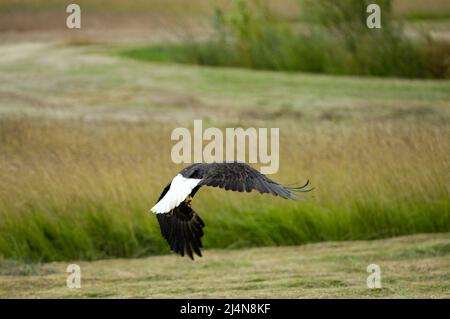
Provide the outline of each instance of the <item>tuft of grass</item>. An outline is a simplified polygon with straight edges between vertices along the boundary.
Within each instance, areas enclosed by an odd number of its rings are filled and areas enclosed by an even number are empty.
[[[167,62],[171,62],[175,60],[179,62],[183,61],[187,62],[186,56],[190,53],[187,47],[174,45],[166,46],[158,45],[156,46],[148,46],[136,48],[126,49],[121,51],[121,55],[138,60],[144,61]]]
[[[424,247],[406,249],[399,252],[394,257],[407,258],[430,257],[439,256],[445,256],[450,254],[450,244],[448,243],[441,243],[428,247]]]
[[[6,260],[0,257],[0,276],[34,276],[52,274],[58,273],[56,269],[44,267],[40,264],[32,262],[27,262],[11,260],[12,259]]]

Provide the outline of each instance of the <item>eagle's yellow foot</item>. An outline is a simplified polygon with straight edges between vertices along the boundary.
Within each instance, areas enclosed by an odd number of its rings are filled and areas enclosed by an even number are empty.
[[[193,199],[193,197],[189,195],[185,200],[186,204],[190,207],[191,205],[191,203]]]

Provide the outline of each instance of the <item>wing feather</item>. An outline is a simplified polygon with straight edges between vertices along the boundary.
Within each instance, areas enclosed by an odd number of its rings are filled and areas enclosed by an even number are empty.
[[[254,189],[262,193],[266,193],[288,199],[296,199],[295,191],[299,191],[295,188],[286,186],[277,183],[267,177],[245,163],[233,162],[228,162],[224,163],[220,163],[202,164],[201,168],[203,171],[202,178],[198,185],[217,187],[223,188],[227,190],[242,192],[245,191],[249,192]]]
[[[161,233],[173,251],[182,256],[187,255],[192,259],[194,253],[201,257],[201,252],[200,248],[202,247],[201,237],[203,236],[203,231],[202,229],[205,225],[199,216],[184,201],[169,213],[165,214],[156,214],[157,218],[160,225]]]

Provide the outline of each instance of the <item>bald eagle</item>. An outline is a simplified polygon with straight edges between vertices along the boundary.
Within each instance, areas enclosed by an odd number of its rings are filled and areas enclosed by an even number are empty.
[[[151,210],[157,217],[163,236],[172,250],[182,256],[187,255],[193,260],[194,253],[201,257],[203,229],[205,225],[202,219],[191,207],[192,199],[201,186],[219,187],[228,190],[242,192],[251,192],[254,188],[261,193],[267,193],[287,199],[297,199],[295,192],[306,192],[313,189],[307,188],[309,180],[304,185],[297,187],[278,184],[245,163],[237,162],[224,162],[222,163],[197,163],[189,166],[180,171],[164,189],[158,199],[157,203]]]

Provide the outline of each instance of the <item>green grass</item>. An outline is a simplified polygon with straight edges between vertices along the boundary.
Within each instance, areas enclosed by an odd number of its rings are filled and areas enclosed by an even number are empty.
[[[343,3],[328,1],[304,1],[301,13],[309,19],[300,32],[295,26],[275,18],[269,7],[260,2],[235,1],[234,11],[224,13],[221,9],[217,9],[213,21],[214,35],[205,40],[197,41],[189,37],[185,42],[164,46],[158,45],[133,48],[121,52],[121,55],[141,60],[173,62],[215,66],[222,66],[281,71],[297,71],[334,74],[347,74],[371,76],[423,78],[447,78],[450,74],[447,62],[447,58],[450,48],[447,44],[436,41],[430,36],[412,40],[404,35],[403,26],[392,18],[390,0],[378,1],[383,12],[381,29],[368,29],[365,23],[366,7],[370,2],[357,0]]]
[[[134,48],[127,49],[119,52],[121,55],[138,60],[144,61],[165,62],[172,62],[176,61],[181,62],[188,62],[187,57],[189,53],[189,50],[183,46],[178,45],[166,46],[157,45],[155,46],[149,46]]]

